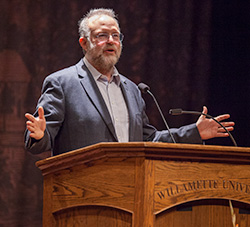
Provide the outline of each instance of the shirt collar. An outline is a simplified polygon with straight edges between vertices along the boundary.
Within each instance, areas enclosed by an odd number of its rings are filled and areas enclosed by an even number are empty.
[[[84,56],[83,60],[86,66],[89,70],[90,72],[93,76],[96,82],[97,81],[107,81],[107,77],[104,75],[103,75],[92,65],[91,64]],[[109,82],[113,82],[114,81],[119,87],[120,83],[120,76],[118,71],[116,67],[113,68],[113,69],[111,81]]]

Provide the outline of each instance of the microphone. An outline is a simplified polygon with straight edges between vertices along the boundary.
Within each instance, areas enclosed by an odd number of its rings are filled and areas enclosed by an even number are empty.
[[[231,133],[227,130],[225,126],[223,126],[220,122],[210,115],[206,114],[202,112],[196,111],[187,111],[180,109],[170,109],[169,112],[169,114],[176,116],[175,115],[189,114],[198,115],[203,115],[210,119],[214,120],[217,123],[228,133],[230,138],[232,141],[235,147],[236,146],[237,148],[237,144]]]
[[[173,142],[173,143],[177,143],[176,142],[174,138],[166,121],[163,114],[157,101],[153,94],[150,91],[150,87],[147,85],[143,83],[140,83],[138,86],[138,87],[142,93],[146,93],[150,94],[150,95],[153,99],[157,107],[163,121],[168,131]]]

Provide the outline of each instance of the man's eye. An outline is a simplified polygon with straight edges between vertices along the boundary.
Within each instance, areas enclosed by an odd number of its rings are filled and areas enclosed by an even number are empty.
[[[107,37],[107,34],[103,33],[101,33],[97,35],[99,36],[97,37]]]

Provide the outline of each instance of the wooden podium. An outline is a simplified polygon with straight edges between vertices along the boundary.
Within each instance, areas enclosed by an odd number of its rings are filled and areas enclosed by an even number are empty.
[[[143,142],[136,143],[102,143],[91,146],[39,161],[37,165],[42,171],[44,178],[44,192],[43,227],[55,226],[62,227],[76,227],[81,226],[92,227],[126,227],[130,226],[135,227],[181,227],[190,226],[201,227],[212,226],[229,227],[233,226],[228,201],[232,199],[239,226],[250,226],[250,214],[248,214],[250,201],[250,148],[179,144]]]

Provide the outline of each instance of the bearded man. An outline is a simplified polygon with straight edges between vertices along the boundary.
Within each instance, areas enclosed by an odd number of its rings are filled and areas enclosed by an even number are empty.
[[[34,115],[27,113],[25,115],[28,120],[26,124],[27,128],[25,135],[25,143],[27,150],[35,154],[51,150],[53,155],[56,155],[76,149],[101,142],[157,141],[168,142],[173,142],[168,131],[157,131],[156,128],[149,124],[149,120],[145,113],[145,105],[140,92],[136,85],[130,80],[119,73],[115,66],[121,56],[123,35],[120,30],[118,21],[113,10],[100,8],[92,10],[79,21],[79,32],[80,36],[79,41],[85,56],[75,65],[52,74],[47,77],[43,83],[42,94],[38,102],[37,109]],[[215,137],[227,136],[229,135],[212,120],[201,116],[196,123],[182,127],[178,129],[170,129],[176,141],[180,143],[202,143],[203,140]],[[222,123],[229,131],[233,130],[234,122],[224,122]],[[229,118],[228,114],[215,117],[219,121]],[[205,106],[203,112],[207,114],[207,109]]]

